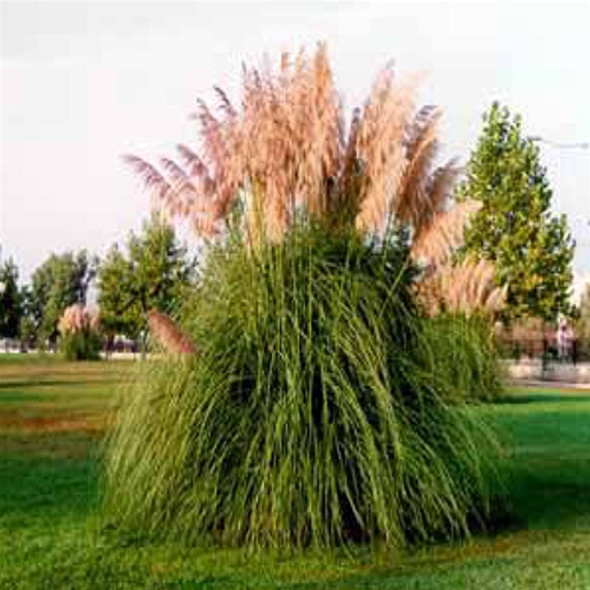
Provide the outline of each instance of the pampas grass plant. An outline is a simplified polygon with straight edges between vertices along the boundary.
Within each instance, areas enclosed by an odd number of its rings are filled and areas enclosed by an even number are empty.
[[[163,318],[155,318],[151,325],[170,355],[146,364],[134,387],[125,395],[106,446],[105,515],[120,528],[135,533],[233,545],[294,547],[313,545],[328,547],[355,540],[382,541],[389,545],[467,534],[473,519],[486,519],[492,437],[460,400],[471,384],[455,385],[455,373],[438,369],[453,340],[445,322],[433,323],[417,285],[433,280],[439,294],[446,282],[433,279],[448,262],[458,234],[453,225],[465,226],[466,211],[451,215],[447,196],[457,171],[454,161],[435,169],[437,108],[415,109],[415,80],[399,81],[389,67],[380,73],[363,108],[354,111],[347,132],[340,102],[334,86],[324,45],[312,57],[283,55],[278,71],[244,69],[242,106],[236,109],[221,90],[218,117],[202,102],[196,115],[201,131],[202,155],[179,145],[180,164],[165,158],[160,169],[134,156],[125,157],[172,215],[188,219],[199,236],[211,240],[200,283],[182,309],[179,329]],[[480,342],[468,338],[466,353],[456,360],[480,363]],[[426,235],[440,246],[430,259]],[[479,379],[481,372],[473,371],[467,379]]]
[[[99,360],[101,351],[102,343],[99,332],[99,321],[98,314],[90,310],[81,304],[75,304],[66,308],[58,324],[58,329],[60,333],[60,348],[66,360]]]

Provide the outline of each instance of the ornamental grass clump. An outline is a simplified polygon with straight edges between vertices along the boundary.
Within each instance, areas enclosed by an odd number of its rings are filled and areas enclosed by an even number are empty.
[[[102,346],[102,342],[99,333],[99,323],[98,314],[88,309],[82,304],[78,303],[70,306],[65,310],[58,324],[58,328],[60,335],[60,349],[67,360],[98,360],[100,356],[100,351]]]
[[[209,244],[199,284],[185,301],[176,324],[160,314],[152,315],[149,326],[168,354],[143,364],[136,383],[123,397],[106,445],[105,516],[121,530],[141,535],[179,538],[192,543],[279,547],[332,546],[353,541],[383,542],[390,546],[467,534],[474,522],[486,521],[494,442],[487,429],[461,400],[482,371],[471,371],[458,387],[453,372],[438,370],[452,340],[442,319],[448,315],[469,321],[493,313],[492,304],[475,313],[494,293],[489,274],[478,274],[485,285],[457,310],[441,276],[451,264],[450,250],[456,246],[472,205],[468,201],[451,210],[447,197],[457,171],[453,162],[435,169],[437,108],[415,110],[413,82],[398,82],[389,67],[380,74],[364,107],[354,111],[347,133],[323,45],[312,58],[283,56],[278,73],[245,69],[242,108],[234,108],[222,91],[219,119],[202,103],[199,111],[203,156],[179,145],[184,167],[164,158],[163,172],[137,157],[126,157],[173,216],[185,217]],[[478,342],[466,337],[456,343],[469,346],[478,354]],[[472,363],[471,350],[460,358]]]

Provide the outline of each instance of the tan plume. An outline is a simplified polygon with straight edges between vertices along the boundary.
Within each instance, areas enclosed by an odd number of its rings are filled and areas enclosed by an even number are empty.
[[[423,223],[419,230],[415,235],[411,247],[411,256],[416,262],[420,262],[429,267],[437,268],[447,262],[453,251],[463,243],[465,229],[471,218],[481,207],[481,201],[467,200],[457,204],[449,210],[435,212],[428,221]]]
[[[182,354],[189,354],[197,352],[197,348],[187,335],[185,335],[169,316],[157,310],[151,310],[148,315],[148,323],[150,332],[158,341],[167,352]]]
[[[161,159],[161,171],[133,155],[125,158],[172,215],[187,218],[197,234],[211,239],[224,234],[233,211],[242,211],[240,221],[246,243],[252,247],[266,240],[279,243],[299,212],[336,224],[347,224],[363,234],[382,237],[391,219],[412,229],[411,258],[427,267],[418,288],[428,307],[471,313],[477,306],[491,312],[500,308],[506,295],[494,287],[489,263],[470,262],[455,268],[449,262],[455,249],[463,243],[465,227],[481,203],[469,200],[453,205],[449,198],[460,170],[455,160],[436,168],[438,125],[442,111],[432,104],[416,109],[416,97],[419,75],[400,79],[390,64],[380,71],[362,108],[355,108],[347,129],[341,100],[335,85],[325,44],[320,44],[311,56],[300,50],[295,56],[283,53],[275,70],[267,57],[260,68],[243,67],[240,107],[233,104],[222,89],[214,87],[218,102],[216,110],[199,100],[194,117],[198,124],[201,147],[199,154],[184,145],[178,145],[179,163],[169,159]],[[464,289],[455,293],[455,281]]]
[[[221,88],[215,87],[219,108],[213,109],[199,100],[193,118],[198,122],[201,147],[200,154],[183,145],[178,146],[179,162],[162,158],[160,169],[134,156],[124,158],[140,176],[148,189],[160,199],[171,215],[188,218],[198,234],[212,237],[222,234],[231,211],[240,203],[244,212],[242,223],[246,238],[252,245],[263,239],[279,241],[299,211],[321,218],[331,217],[356,226],[360,231],[378,235],[383,233],[391,217],[411,225],[417,231],[441,208],[452,184],[449,169],[443,180],[433,167],[437,149],[436,132],[440,110],[429,105],[415,112],[415,103],[418,77],[398,78],[390,64],[380,72],[363,107],[355,109],[347,130],[341,100],[334,83],[326,46],[320,43],[312,56],[302,51],[293,57],[284,52],[275,71],[267,59],[260,68],[243,67],[241,102],[238,108]]]
[[[63,313],[58,323],[58,330],[63,335],[70,333],[75,333],[84,330],[90,330],[97,331],[99,328],[99,317],[97,312],[86,307],[81,303],[76,303],[66,308]]]
[[[456,266],[447,265],[424,279],[417,286],[417,293],[425,308],[430,315],[436,315],[440,313],[458,313],[470,316],[476,313],[481,313],[493,315],[502,310],[506,300],[506,287],[497,287],[495,280],[495,266],[490,262],[484,259],[477,261],[471,258],[467,258]]]

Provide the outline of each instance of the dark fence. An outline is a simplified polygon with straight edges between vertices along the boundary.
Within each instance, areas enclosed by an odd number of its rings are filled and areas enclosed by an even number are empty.
[[[556,330],[528,331],[502,329],[496,333],[496,340],[502,357],[518,360],[531,359],[547,362],[577,363],[590,361],[590,340],[581,338],[575,334],[565,337],[559,337]]]

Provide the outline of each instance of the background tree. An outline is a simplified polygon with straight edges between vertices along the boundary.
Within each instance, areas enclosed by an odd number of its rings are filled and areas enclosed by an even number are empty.
[[[99,292],[98,299],[103,330],[111,337],[122,332],[133,339],[147,333],[148,312],[153,309],[173,314],[181,300],[183,291],[190,283],[194,273],[195,263],[188,258],[186,248],[179,243],[172,227],[154,215],[150,221],[145,223],[139,236],[131,233],[127,242],[127,256],[123,254],[116,245],[112,247],[99,269]]]
[[[484,115],[484,128],[467,165],[467,178],[458,188],[458,199],[472,198],[482,201],[482,207],[474,217],[466,234],[466,250],[494,262],[497,270],[496,278],[499,283],[508,285],[507,302],[503,317],[508,320],[525,316],[537,317],[550,321],[555,320],[559,313],[570,315],[569,295],[572,278],[571,264],[574,251],[574,245],[564,215],[557,217],[550,214],[552,193],[544,167],[540,165],[538,148],[529,137],[523,136],[520,116],[511,116],[507,108],[494,103],[489,112]]]
[[[578,315],[575,323],[576,333],[585,352],[590,350],[590,281],[585,286],[581,297],[577,315]]]
[[[134,304],[131,283],[133,279],[129,262],[115,243],[109,251],[100,266],[98,274],[99,291],[98,298],[100,309],[102,331],[111,339],[118,334],[124,334],[133,339],[138,337],[140,329],[139,318],[135,311],[136,305]]]
[[[15,263],[10,259],[0,266],[0,337],[7,338],[16,338],[19,333],[19,325],[22,312],[21,299],[18,286],[18,269]]]
[[[20,289],[21,309],[22,311],[20,320],[19,331],[21,342],[25,349],[30,348],[35,346],[37,339],[37,323],[36,325],[34,310],[35,306],[33,300],[32,293],[29,285],[25,285]]]
[[[52,343],[56,340],[58,333],[58,322],[66,308],[76,303],[85,304],[88,288],[95,275],[98,264],[98,258],[89,258],[87,251],[83,250],[77,253],[67,252],[61,255],[52,254],[33,274],[31,279],[30,294],[28,305],[36,340],[43,342],[47,340]]]

